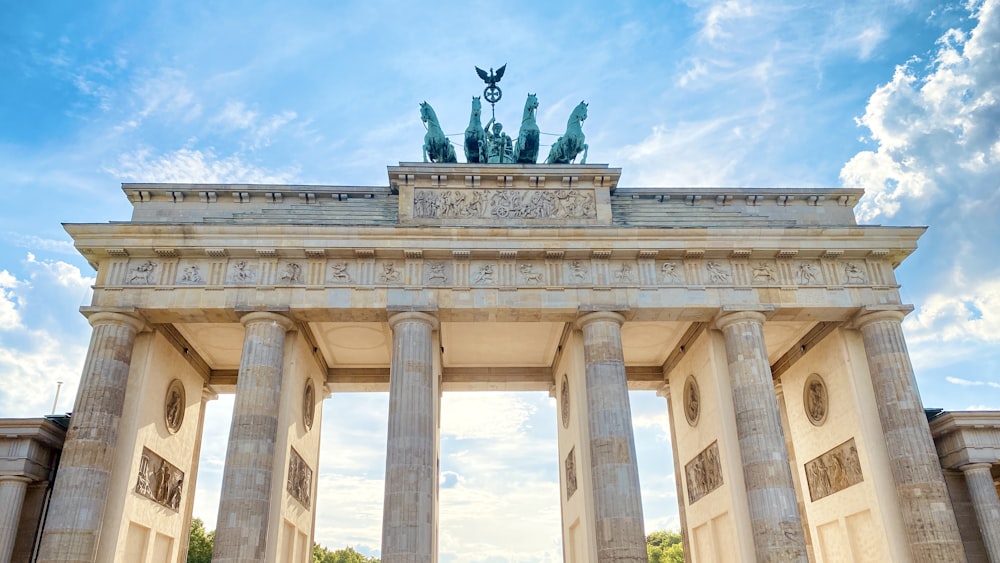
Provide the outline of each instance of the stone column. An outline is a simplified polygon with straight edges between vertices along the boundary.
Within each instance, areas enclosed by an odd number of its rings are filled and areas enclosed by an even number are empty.
[[[435,516],[438,490],[437,447],[438,424],[435,416],[437,396],[435,383],[433,333],[438,327],[437,320],[429,314],[420,312],[402,312],[390,316],[389,323],[393,336],[390,378],[390,394],[381,559],[384,563],[424,563],[437,560]]]
[[[647,561],[643,517],[630,407],[621,340],[621,326],[625,318],[616,312],[595,312],[583,315],[576,322],[583,335],[587,403],[588,407],[592,480],[597,542],[596,560],[602,563],[630,563]]]
[[[0,476],[0,563],[10,563],[26,491],[30,479],[23,476]]]
[[[991,563],[1000,563],[1000,500],[991,473],[991,463],[974,463],[965,465],[960,468],[964,473],[987,555]]]
[[[261,562],[265,561],[270,509],[271,488],[286,332],[293,329],[293,322],[283,315],[267,312],[254,312],[241,317],[245,332],[223,478],[212,563],[235,562]]]
[[[901,327],[904,312],[896,310],[863,312],[855,321],[862,334],[873,387],[903,521],[914,562],[921,563],[966,562],[962,542],[927,420],[922,407]]]
[[[807,562],[807,553],[785,439],[781,424],[781,418],[763,334],[764,315],[756,311],[738,311],[719,315],[715,322],[724,335],[736,424],[755,547],[756,560],[760,562]]]
[[[120,313],[100,312],[90,316],[89,321],[93,328],[90,344],[50,503],[38,561],[48,563],[92,563],[95,559],[109,491],[111,472],[117,442],[119,421],[122,414],[131,359],[136,336],[145,323],[136,317]]]
[[[692,559],[692,545],[688,531],[686,517],[686,503],[682,484],[680,460],[678,458],[674,411],[672,405],[670,384],[666,384],[656,393],[666,399],[670,432],[670,441],[672,449],[672,457],[674,469],[676,494],[683,546],[689,546],[684,552],[684,559],[686,563],[690,563]]]
[[[188,492],[183,512],[184,518],[183,530],[189,530],[193,519],[193,509],[201,451],[207,402],[218,398],[218,394],[206,385],[202,387],[196,442],[192,452],[192,460],[185,486]],[[178,552],[185,557],[190,547],[190,534],[184,534],[179,538],[180,546]]]

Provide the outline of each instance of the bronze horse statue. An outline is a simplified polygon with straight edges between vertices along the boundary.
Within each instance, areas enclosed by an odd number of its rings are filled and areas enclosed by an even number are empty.
[[[435,111],[427,102],[420,102],[420,112],[421,118],[427,130],[424,140],[423,151],[423,162],[456,163],[457,159],[455,149],[444,133],[439,124]]]
[[[546,160],[546,164],[570,164],[582,150],[583,156],[579,164],[585,164],[589,146],[585,142],[585,136],[582,130],[582,123],[587,117],[587,104],[582,101],[575,107],[568,120],[566,132],[552,146]]]
[[[465,131],[464,144],[466,160],[467,163],[486,163],[486,140],[481,121],[481,105],[479,96],[472,97],[472,106],[469,125]]]
[[[513,152],[517,163],[528,164],[536,164],[539,150],[539,145],[540,131],[535,119],[538,106],[537,95],[529,93],[525,103],[521,125],[518,137],[515,143]]]

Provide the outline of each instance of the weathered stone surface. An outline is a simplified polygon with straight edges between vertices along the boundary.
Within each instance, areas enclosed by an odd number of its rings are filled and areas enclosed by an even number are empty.
[[[871,378],[897,493],[914,561],[920,563],[962,562],[966,561],[958,528],[927,421],[917,389],[901,326],[904,313],[896,310],[877,310],[861,314],[856,321],[863,337]]]
[[[269,513],[284,352],[285,333],[294,327],[288,318],[274,313],[254,312],[244,316],[241,321],[246,330],[237,384],[218,515],[213,557],[213,563],[264,561],[269,522]]]
[[[764,314],[754,311],[737,311],[720,315],[715,321],[725,336],[726,350],[736,422],[757,561],[764,562],[807,561],[807,554],[789,461],[763,333]]]
[[[984,545],[991,563],[1000,563],[1000,499],[991,474],[991,464],[985,463],[975,463],[961,467],[966,479]]]
[[[583,315],[576,321],[583,333],[590,441],[593,496],[597,533],[597,561],[621,563],[643,562],[647,561],[641,500],[630,408],[621,339],[621,326],[625,317],[615,312],[596,312]]]
[[[405,312],[392,315],[389,320],[393,335],[390,381],[390,394],[381,559],[385,563],[422,563],[436,560],[437,454],[436,444],[438,431],[434,366],[433,332],[437,327],[437,320],[431,315],[420,312]]]
[[[90,563],[94,561],[108,495],[109,480],[118,436],[118,424],[122,414],[129,369],[136,335],[143,325],[142,321],[130,315],[104,312],[93,314],[89,320],[93,328],[89,350],[59,468],[59,477],[55,483],[39,555],[39,562],[69,562]]]
[[[10,563],[22,508],[29,481],[27,477],[11,476],[0,476],[0,563]]]

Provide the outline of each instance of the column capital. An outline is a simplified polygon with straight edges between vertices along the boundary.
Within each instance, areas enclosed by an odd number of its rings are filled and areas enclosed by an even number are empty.
[[[587,312],[580,315],[575,322],[576,329],[583,329],[583,327],[593,322],[600,321],[613,322],[620,326],[625,322],[625,317],[621,313],[612,311],[597,311],[593,312]]]
[[[133,328],[136,332],[140,332],[146,328],[146,322],[138,316],[133,314],[109,311],[97,311],[99,312],[86,313],[88,321],[92,327],[108,324],[116,324],[129,326]]]
[[[986,462],[975,462],[962,465],[958,468],[964,473],[967,473],[971,471],[980,470],[991,471],[993,464]]]
[[[901,323],[904,317],[913,310],[913,305],[892,305],[890,306],[868,306],[862,307],[849,323],[850,328],[860,329],[872,323],[882,321],[895,321]]]
[[[241,324],[245,327],[250,324],[266,322],[270,322],[280,326],[287,332],[294,329],[294,322],[289,318],[278,313],[261,311],[245,313],[240,319]]]
[[[671,387],[669,383],[667,383],[656,390],[656,395],[665,398],[669,402],[671,394]]]
[[[722,330],[731,325],[738,322],[750,321],[762,326],[766,320],[765,310],[751,310],[747,309],[741,310],[728,310],[724,309],[717,314],[713,320],[714,325],[717,329]]]
[[[7,482],[30,483],[34,480],[29,477],[20,475],[0,475],[0,483]]]
[[[412,321],[422,322],[431,326],[432,330],[439,330],[439,320],[432,314],[427,312],[413,311],[405,311],[403,312],[390,312],[388,320],[390,329],[394,329],[395,325],[401,322]]]

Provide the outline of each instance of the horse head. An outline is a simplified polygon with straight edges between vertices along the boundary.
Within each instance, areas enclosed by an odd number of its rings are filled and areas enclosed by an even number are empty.
[[[587,116],[587,109],[588,105],[582,100],[575,108],[571,114],[569,122],[577,121],[582,122],[586,120]]]
[[[431,122],[436,123],[437,121],[436,115],[434,111],[430,105],[425,101],[420,103],[420,111],[421,119],[424,123]]]
[[[536,94],[529,93],[526,100],[525,107],[526,110],[536,110],[539,106]]]
[[[472,96],[472,106],[471,112],[472,118],[478,120],[481,116],[481,104],[479,96]]]

